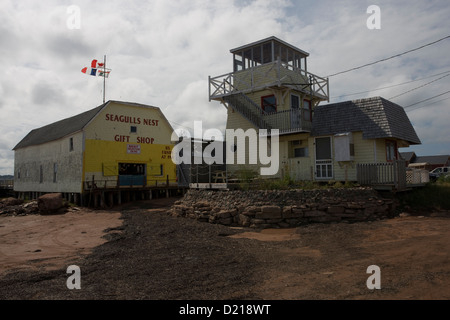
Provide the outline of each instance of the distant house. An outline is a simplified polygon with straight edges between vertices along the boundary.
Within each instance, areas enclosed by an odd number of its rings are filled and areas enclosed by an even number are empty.
[[[378,97],[328,104],[322,104],[329,100],[329,86],[328,79],[312,74],[307,69],[307,61],[308,53],[275,37],[271,37],[230,50],[233,56],[233,72],[219,76],[209,78],[209,86],[210,100],[218,101],[227,108],[227,129],[278,129],[280,134],[279,139],[279,169],[275,177],[282,177],[289,175],[293,180],[339,181],[357,181],[357,164],[376,163],[391,163],[400,158],[398,149],[421,143],[403,108],[388,100]],[[237,171],[243,165],[235,164],[227,164],[228,172]],[[247,167],[256,171],[265,165],[258,163]],[[248,164],[249,153],[244,158]],[[227,152],[235,152],[231,149],[227,148]]]
[[[159,108],[141,104],[118,101],[109,101],[97,107],[69,118],[61,120],[31,131],[14,147],[15,156],[14,171],[14,190],[21,197],[35,198],[43,193],[59,192],[74,203],[87,204],[84,197],[90,192],[100,190],[103,196],[107,193],[120,199],[121,193],[137,190],[150,192],[155,185],[166,185],[168,181],[176,182],[176,168],[171,159],[172,142],[171,137],[173,129]]]
[[[409,166],[409,164],[413,163],[414,159],[415,161],[416,156],[414,152],[402,152],[401,151],[400,156],[406,162],[406,166]]]
[[[450,155],[440,155],[422,156],[418,156],[413,152],[404,152],[406,153],[401,153],[401,157],[406,160],[409,167],[414,168],[421,169],[425,169],[430,171],[438,167],[445,167],[450,166]]]

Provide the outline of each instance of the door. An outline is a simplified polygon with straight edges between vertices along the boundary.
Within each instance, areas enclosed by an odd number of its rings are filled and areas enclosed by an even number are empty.
[[[321,180],[325,180],[333,178],[333,170],[331,142],[331,137],[322,137],[315,139],[316,158],[315,163],[315,175],[316,179]]]
[[[146,164],[136,163],[119,163],[119,185],[122,186],[145,186],[146,182]]]
[[[301,128],[300,121],[300,97],[292,94],[291,97],[291,110],[290,114],[291,122],[291,129],[294,129]]]

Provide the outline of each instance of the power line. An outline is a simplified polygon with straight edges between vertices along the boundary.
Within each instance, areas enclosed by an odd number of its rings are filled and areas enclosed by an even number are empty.
[[[411,107],[420,103],[425,102],[440,96],[450,93],[450,89],[449,91],[447,91],[438,95],[434,96],[418,102],[412,104],[405,107],[403,108],[405,109]]]
[[[419,109],[425,107],[427,107],[434,104],[450,99],[450,96],[449,98],[445,98],[440,100],[435,101],[424,106],[418,106],[414,108],[406,110],[406,112],[407,112]]]
[[[449,74],[450,72],[450,70],[447,71],[432,75],[422,78],[401,83],[388,86],[380,88],[364,91],[355,93],[347,94],[336,96],[331,97],[331,99],[344,97],[349,96],[358,95],[360,94],[372,92],[382,90],[399,86],[423,80],[437,76],[444,74]]]
[[[356,67],[343,71],[326,76],[327,78],[335,76],[341,74],[356,70],[369,66],[382,62],[407,54],[421,49],[426,47],[437,43],[446,39],[450,38],[450,35],[440,39],[421,46],[404,52],[399,54],[394,55],[390,57],[379,60],[360,66]]]
[[[416,90],[437,81],[442,79],[448,76],[450,76],[450,73],[439,78],[424,84],[415,88],[414,88],[402,93],[388,99],[393,99],[408,93]]]

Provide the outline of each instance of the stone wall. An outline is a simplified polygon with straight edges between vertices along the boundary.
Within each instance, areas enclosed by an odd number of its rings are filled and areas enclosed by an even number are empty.
[[[189,190],[181,200],[175,202],[171,210],[171,215],[191,218],[210,223],[258,228],[274,228],[293,227],[311,223],[350,222],[376,220],[391,217],[395,214],[396,201],[383,198],[371,188],[344,188],[342,189],[291,190],[265,190],[235,191]]]

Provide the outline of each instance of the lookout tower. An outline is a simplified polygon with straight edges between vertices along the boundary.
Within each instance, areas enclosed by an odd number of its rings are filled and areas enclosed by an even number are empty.
[[[258,129],[279,129],[280,135],[291,134],[311,131],[312,116],[314,109],[320,102],[329,100],[329,86],[328,79],[310,73],[307,68],[307,61],[308,53],[273,36],[268,38],[230,50],[233,57],[233,72],[214,77],[209,77],[209,99],[219,101],[228,109],[227,128],[234,129],[240,128],[244,129],[252,127]]]

